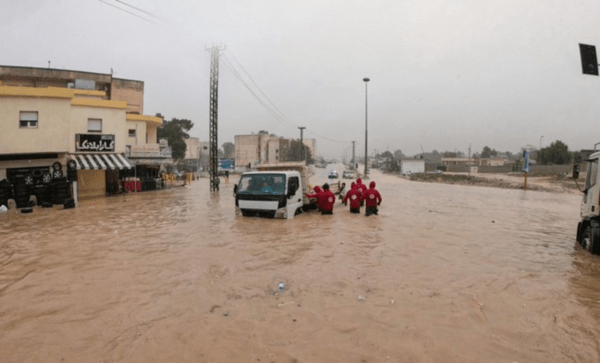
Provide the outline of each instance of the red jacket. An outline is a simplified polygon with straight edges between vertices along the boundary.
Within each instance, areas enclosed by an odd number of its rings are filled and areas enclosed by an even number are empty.
[[[367,207],[372,207],[377,206],[379,202],[380,203],[382,199],[380,194],[375,188],[376,185],[375,182],[371,182],[368,190],[364,192],[363,196],[363,200],[365,200],[365,203]]]
[[[360,178],[358,178],[356,184],[356,188],[359,192],[361,197],[361,199],[364,193],[367,189],[365,185],[363,184],[362,183],[362,179]]]
[[[324,191],[323,191],[321,195],[322,195],[322,210],[327,211],[332,211],[335,203],[336,199],[335,195],[328,189]]]
[[[343,201],[344,204],[347,205],[347,201],[350,200],[350,208],[360,208],[361,199],[361,195],[359,191],[355,188],[352,188],[347,192],[345,197]]]
[[[305,195],[309,198],[315,198],[317,202],[317,207],[320,211],[322,207],[322,201],[323,197],[322,196],[323,192],[319,186],[315,186],[314,189],[315,193],[308,193]]]

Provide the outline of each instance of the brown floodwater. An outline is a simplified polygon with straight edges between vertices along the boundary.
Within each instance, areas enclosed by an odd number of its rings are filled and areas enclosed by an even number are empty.
[[[220,193],[211,195],[207,178],[193,183],[192,188],[179,188],[82,202],[77,209],[36,209],[31,215],[0,214],[0,362],[521,362],[596,362],[600,361],[600,259],[575,247],[574,235],[579,215],[579,195],[411,182],[374,173],[383,200],[379,216],[352,215],[338,203],[332,217],[309,212],[288,221],[235,216],[232,192],[235,176],[227,185],[223,179]]]

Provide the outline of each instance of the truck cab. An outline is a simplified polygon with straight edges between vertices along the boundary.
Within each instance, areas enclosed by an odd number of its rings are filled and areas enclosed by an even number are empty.
[[[302,175],[297,171],[256,171],[243,173],[239,182],[234,188],[236,212],[237,215],[252,216],[259,216],[273,218],[280,218],[285,219],[292,218],[297,214],[302,212],[303,200]]]
[[[587,160],[587,168],[582,200],[580,212],[581,219],[578,225],[576,239],[581,245],[585,249],[594,254],[600,254],[600,197],[599,170],[598,166],[600,158],[600,152],[594,152]],[[573,178],[577,180],[579,176],[579,165],[575,165],[573,171]]]

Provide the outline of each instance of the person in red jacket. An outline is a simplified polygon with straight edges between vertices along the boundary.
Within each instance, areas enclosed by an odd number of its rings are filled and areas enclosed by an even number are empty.
[[[330,191],[328,183],[323,185],[322,201],[322,205],[321,212],[323,215],[328,214],[333,214],[333,209],[335,202],[336,198],[334,194]]]
[[[361,199],[362,199],[360,194],[356,188],[356,183],[352,182],[351,185],[351,189],[347,192],[345,197],[343,201],[344,205],[347,205],[347,201],[350,200],[350,212],[353,213],[360,213],[360,211]]]
[[[364,204],[363,194],[367,189],[366,185],[363,184],[361,178],[358,178],[356,182],[356,187],[360,194],[361,200],[361,201],[360,205],[363,206]]]
[[[363,194],[363,199],[366,203],[366,216],[370,216],[372,214],[378,214],[378,208],[377,208],[380,204],[382,200],[380,193],[375,189],[376,184],[373,180],[369,185],[369,189]]]
[[[320,212],[321,211],[322,203],[322,198],[323,200],[322,194],[323,192],[319,186],[315,186],[314,189],[314,193],[307,193],[306,196],[311,199],[316,199],[316,202],[317,208]]]

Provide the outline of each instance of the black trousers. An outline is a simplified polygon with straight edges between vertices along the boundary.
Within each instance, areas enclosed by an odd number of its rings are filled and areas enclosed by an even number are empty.
[[[373,214],[377,215],[378,214],[378,210],[377,206],[373,206],[371,207],[367,206],[366,209],[366,216],[369,216]]]

